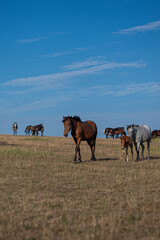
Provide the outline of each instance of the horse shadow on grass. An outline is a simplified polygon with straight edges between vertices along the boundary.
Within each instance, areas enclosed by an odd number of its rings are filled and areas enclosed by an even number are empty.
[[[138,162],[149,161],[160,159],[160,156],[157,156],[153,157],[155,156],[150,156],[150,158],[149,160],[146,156],[144,159],[140,159],[139,161],[134,160],[134,162]]]
[[[160,159],[160,156],[150,156],[150,160],[155,160]],[[148,160],[147,157],[146,160]]]
[[[94,161],[113,161],[120,160],[118,158],[98,158]]]
[[[116,161],[120,159],[116,158],[96,158],[94,161],[90,160],[86,160],[82,161],[84,160],[81,161],[85,163],[88,162],[94,162],[98,161],[96,162],[101,161]]]
[[[0,142],[0,146],[21,146],[18,144],[10,144],[6,142],[2,141],[4,142]]]

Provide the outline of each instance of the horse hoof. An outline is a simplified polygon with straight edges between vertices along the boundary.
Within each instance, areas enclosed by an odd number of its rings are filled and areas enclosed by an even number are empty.
[[[73,162],[75,165],[77,163],[75,159]]]
[[[78,160],[78,163],[81,163],[81,160]]]

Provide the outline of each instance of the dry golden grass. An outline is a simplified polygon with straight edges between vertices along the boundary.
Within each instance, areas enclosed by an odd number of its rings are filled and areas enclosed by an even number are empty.
[[[140,239],[147,240],[160,239],[160,139],[153,140],[151,144],[151,160],[146,160],[136,163],[131,162],[127,163],[122,158],[121,153],[120,140],[97,139],[96,152],[97,161],[90,163],[90,150],[88,146],[85,142],[81,144],[82,164],[73,164],[74,151],[75,147],[72,138],[44,137],[34,137],[12,136],[0,135],[0,239],[7,240],[19,240],[23,239],[34,240],[44,240],[48,239],[61,240],[78,240],[83,239],[88,240],[115,239]],[[147,151],[145,151],[145,158],[147,155]],[[136,158],[135,151],[134,158]]]

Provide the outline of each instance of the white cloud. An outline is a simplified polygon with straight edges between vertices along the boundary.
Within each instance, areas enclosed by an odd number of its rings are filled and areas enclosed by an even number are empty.
[[[107,85],[99,86],[95,86],[90,89],[90,94],[95,88],[97,94],[105,95],[120,96],[118,97],[123,96],[130,95],[139,93],[140,94],[145,94],[149,93],[158,92],[160,91],[160,83],[156,82],[149,82],[151,83],[133,84],[127,84],[122,86],[118,85],[115,85],[113,89],[113,86]]]
[[[31,86],[37,86],[35,87],[44,86],[50,88],[53,83],[54,86],[60,86],[65,79],[70,79],[74,77],[78,77],[84,75],[91,75],[96,73],[96,74],[106,70],[120,68],[141,68],[147,66],[145,65],[147,64],[136,61],[138,62],[119,63],[121,62],[109,62],[101,61],[103,62],[98,61],[94,60],[96,61],[85,61],[80,63],[76,63],[71,65],[66,66],[66,68],[70,69],[72,71],[68,71],[51,74],[37,76],[35,77],[22,78],[14,79],[4,83],[3,86],[22,86],[20,87],[26,86],[30,87]],[[61,79],[61,84],[60,82]]]
[[[16,41],[19,43],[26,43],[37,42],[43,40],[45,40],[49,37],[37,37],[35,38],[22,39]]]
[[[78,51],[79,52],[86,51],[94,48],[96,47],[87,47],[83,48],[79,47],[79,48],[70,49],[66,51],[63,52],[59,52],[46,54],[39,56],[42,58],[54,58],[66,55],[72,54]]]
[[[155,22],[146,23],[148,24],[133,27],[125,29],[121,29],[117,32],[115,32],[113,33],[120,34],[135,34],[140,32],[151,31],[160,30],[160,21],[153,21]]]
[[[68,70],[72,70],[84,68],[88,67],[101,65],[107,62],[104,61],[104,57],[98,57],[96,58],[87,58],[85,61],[81,62],[75,62],[70,65],[66,65],[64,68]]]
[[[66,55],[72,54],[74,52],[70,51],[63,51],[65,52],[61,52],[46,54],[42,55],[39,57],[46,58],[54,58]]]
[[[39,100],[25,104],[22,103],[21,105],[17,106],[16,107],[12,105],[13,106],[8,106],[2,109],[1,114],[7,114],[21,112],[29,111],[34,110],[38,110],[43,109],[52,108],[64,102],[73,100],[72,96],[63,96],[61,95],[59,96],[47,98],[40,100]]]

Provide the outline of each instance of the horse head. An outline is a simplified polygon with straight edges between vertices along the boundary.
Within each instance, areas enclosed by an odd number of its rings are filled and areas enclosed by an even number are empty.
[[[134,131],[134,126],[136,125],[133,124],[131,125],[127,125],[127,131],[129,136],[131,137],[132,136]]]
[[[127,143],[126,138],[126,136],[122,136],[121,138],[120,136],[121,144],[122,152],[123,152],[126,146],[126,141]]]
[[[63,121],[64,125],[64,136],[67,137],[69,133],[69,132],[72,128],[72,124],[70,116],[66,117],[63,117],[62,123]]]

